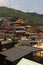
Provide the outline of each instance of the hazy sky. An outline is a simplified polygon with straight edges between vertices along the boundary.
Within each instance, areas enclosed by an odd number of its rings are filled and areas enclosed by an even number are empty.
[[[42,14],[43,14],[43,0],[0,0],[0,6],[5,6],[12,7],[19,10],[32,12],[36,12]]]

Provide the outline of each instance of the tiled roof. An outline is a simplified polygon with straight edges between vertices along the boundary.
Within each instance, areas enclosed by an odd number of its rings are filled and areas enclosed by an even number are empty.
[[[43,31],[43,26],[37,26],[40,31]]]

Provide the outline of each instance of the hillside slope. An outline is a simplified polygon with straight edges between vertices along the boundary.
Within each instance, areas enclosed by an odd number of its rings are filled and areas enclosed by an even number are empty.
[[[43,25],[43,14],[32,13],[28,12],[24,12],[17,10],[16,10],[12,8],[4,7],[0,7],[0,17],[14,17],[15,19],[19,18],[23,18],[24,20],[28,19],[27,20],[35,24],[39,25]]]

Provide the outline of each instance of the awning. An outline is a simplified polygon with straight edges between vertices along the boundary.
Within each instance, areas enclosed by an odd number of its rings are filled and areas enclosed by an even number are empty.
[[[23,58],[22,58],[18,64],[16,65],[43,65],[36,62]]]

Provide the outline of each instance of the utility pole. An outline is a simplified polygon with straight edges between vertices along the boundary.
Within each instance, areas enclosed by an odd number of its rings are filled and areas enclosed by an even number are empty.
[[[11,7],[11,3],[7,1],[7,4],[10,9]]]

